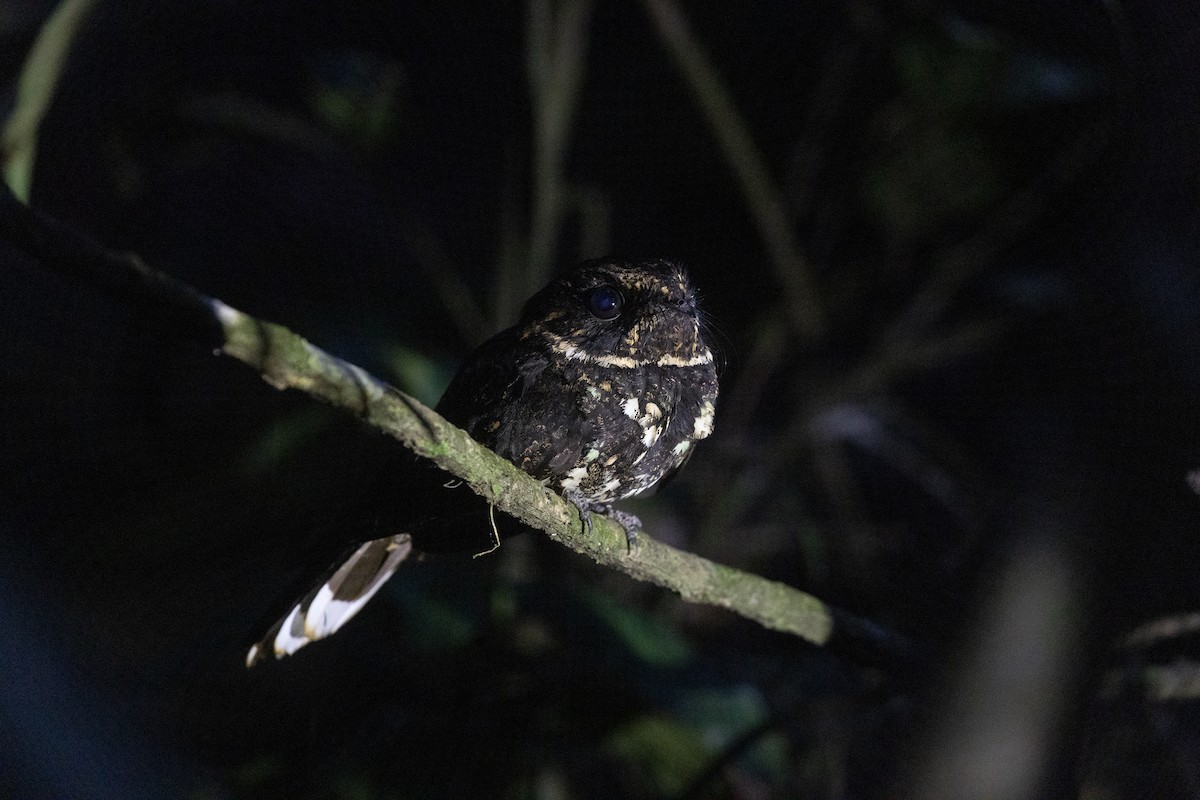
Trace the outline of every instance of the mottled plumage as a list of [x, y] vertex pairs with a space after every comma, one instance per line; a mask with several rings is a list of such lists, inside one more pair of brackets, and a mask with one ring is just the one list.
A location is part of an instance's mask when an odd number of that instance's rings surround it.
[[[694, 442], [710, 433], [717, 387], [712, 355], [701, 339], [693, 290], [682, 269], [668, 262], [640, 264], [609, 260], [585, 264], [542, 290], [529, 301], [518, 325], [502, 333], [477, 350], [448, 388], [437, 409], [488, 447], [555, 488], [598, 506], [643, 493], [684, 462]], [[610, 321], [596, 317], [587, 306], [592, 293], [614, 287], [621, 294], [620, 313]]]
[[[667, 261], [641, 262], [607, 259], [584, 263], [538, 292], [526, 305], [518, 324], [482, 344], [463, 365], [436, 408], [441, 414], [483, 444], [575, 502], [587, 520], [591, 513], [608, 514], [623, 525], [632, 543], [640, 524], [634, 516], [611, 509], [611, 503], [648, 491], [687, 461], [694, 443], [711, 433], [718, 386], [713, 357], [702, 338], [693, 287], [681, 267]], [[304, 598], [249, 652], [249, 665], [272, 651], [278, 657], [334, 632], [361, 608], [400, 564], [412, 543], [406, 532], [364, 543]]]

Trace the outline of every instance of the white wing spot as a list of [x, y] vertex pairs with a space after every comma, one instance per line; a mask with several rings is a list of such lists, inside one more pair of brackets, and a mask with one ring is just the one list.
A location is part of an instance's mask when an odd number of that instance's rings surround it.
[[588, 474], [588, 470], [586, 466], [573, 468], [560, 483], [561, 488], [565, 491], [571, 492], [579, 489], [580, 482], [586, 478]]
[[636, 419], [638, 415], [639, 403], [637, 398], [633, 397], [626, 400], [623, 406], [623, 411], [625, 415], [631, 419]]
[[692, 436], [693, 439], [702, 439], [710, 435], [713, 429], [714, 407], [711, 402], [705, 402], [702, 406], [700, 412], [695, 421]]
[[644, 446], [648, 448], [654, 445], [657, 441], [661, 433], [661, 429], [660, 426], [654, 425], [649, 425], [644, 429], [644, 433], [642, 439]]

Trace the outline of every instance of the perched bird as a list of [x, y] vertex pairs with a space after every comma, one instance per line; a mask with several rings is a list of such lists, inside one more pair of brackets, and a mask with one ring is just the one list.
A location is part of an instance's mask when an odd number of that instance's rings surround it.
[[[684, 465], [695, 443], [712, 433], [718, 385], [713, 355], [703, 340], [694, 289], [682, 267], [668, 261], [636, 262], [610, 258], [585, 262], [549, 284], [528, 301], [518, 323], [484, 343], [466, 360], [437, 405], [437, 411], [484, 445], [547, 484], [577, 506], [589, 527], [592, 512], [610, 517], [623, 526], [632, 547], [641, 523], [634, 515], [613, 509], [612, 503], [649, 491]], [[333, 633], [361, 609], [413, 550], [413, 531], [402, 527], [397, 532], [362, 543], [286, 614], [247, 655], [248, 666], [270, 655], [281, 657]]]

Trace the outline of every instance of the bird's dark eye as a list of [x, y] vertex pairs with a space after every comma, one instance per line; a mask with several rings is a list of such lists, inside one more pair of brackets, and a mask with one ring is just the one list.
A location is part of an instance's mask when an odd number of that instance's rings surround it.
[[621, 314], [623, 303], [623, 298], [619, 290], [612, 286], [604, 285], [591, 290], [584, 296], [588, 310], [594, 317], [603, 320], [614, 320]]

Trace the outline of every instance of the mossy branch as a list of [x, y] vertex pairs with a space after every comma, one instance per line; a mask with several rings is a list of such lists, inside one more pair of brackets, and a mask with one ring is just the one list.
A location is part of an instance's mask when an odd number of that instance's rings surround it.
[[328, 354], [281, 325], [259, 320], [143, 264], [136, 256], [108, 251], [82, 234], [19, 203], [7, 189], [0, 189], [0, 235], [50, 268], [85, 280], [115, 299], [132, 304], [175, 330], [251, 367], [276, 389], [295, 389], [359, 417], [461, 479], [486, 500], [558, 542], [596, 562], [672, 590], [685, 599], [726, 608], [771, 629], [793, 634], [820, 646], [830, 642], [836, 615], [839, 629], [850, 619], [807, 593], [673, 548], [643, 534], [630, 552], [622, 529], [608, 519], [596, 519], [593, 531], [588, 535], [575, 508], [537, 481], [482, 446], [432, 410], [353, 365]]
[[671, 590], [687, 600], [721, 606], [773, 629], [797, 635], [818, 645], [828, 642], [834, 620], [823, 602], [814, 597], [780, 583], [749, 574], [673, 548], [643, 534], [631, 551], [622, 528], [606, 518], [595, 518], [592, 532], [587, 534], [576, 509], [545, 486], [478, 443], [429, 408], [359, 368], [326, 353], [284, 327], [253, 318], [212, 298], [206, 300], [225, 335], [220, 351], [252, 367], [273, 387], [295, 389], [352, 413], [464, 481], [481, 497], [557, 542], [602, 564]]

